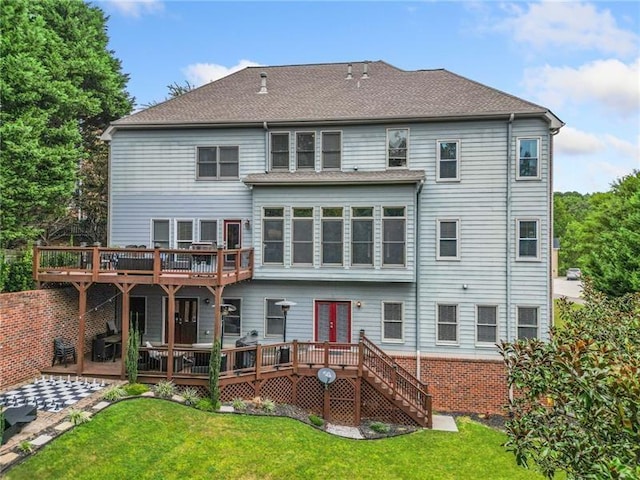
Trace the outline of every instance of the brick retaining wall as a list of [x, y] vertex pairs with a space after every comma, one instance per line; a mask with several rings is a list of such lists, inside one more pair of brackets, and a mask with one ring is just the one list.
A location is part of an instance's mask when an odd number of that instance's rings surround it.
[[[506, 374], [504, 363], [500, 360], [487, 360], [422, 357], [421, 362], [421, 380], [428, 385], [429, 392], [433, 397], [433, 407], [436, 412], [465, 412], [483, 414], [494, 414], [505, 415], [504, 407], [508, 398], [508, 390]], [[416, 372], [416, 357], [394, 357], [397, 363], [415, 375]]]
[[[78, 291], [72, 287], [66, 288], [46, 289], [0, 294], [0, 390], [39, 375], [40, 369], [51, 364], [53, 357], [53, 338], [64, 337], [77, 344], [78, 320]], [[106, 331], [106, 321], [114, 318], [114, 302], [107, 301], [115, 294], [112, 286], [102, 285], [92, 285], [87, 293], [86, 335], [85, 352], [91, 351], [90, 339], [98, 333]]]

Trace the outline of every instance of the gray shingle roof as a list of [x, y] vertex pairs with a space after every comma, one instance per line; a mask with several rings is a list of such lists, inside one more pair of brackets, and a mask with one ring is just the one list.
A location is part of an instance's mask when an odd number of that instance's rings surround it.
[[312, 171], [281, 172], [273, 171], [268, 173], [258, 174], [250, 174], [244, 178], [244, 182], [249, 185], [257, 185], [274, 186], [278, 185], [345, 184], [402, 184], [417, 183], [421, 181], [425, 178], [425, 172], [422, 170], [410, 170], [401, 169], [397, 170], [375, 171], [355, 171], [351, 172], [329, 171], [316, 172]]
[[[193, 90], [181, 96], [113, 122], [114, 126], [220, 124], [261, 124], [265, 122], [283, 122], [353, 121], [370, 120], [448, 118], [505, 115], [512, 113], [543, 116], [551, 113], [545, 108], [470, 80], [443, 69], [435, 70], [403, 71], [382, 61], [368, 63], [368, 78], [362, 78], [364, 62], [353, 63], [353, 79], [346, 79], [348, 63], [261, 67], [249, 67]], [[266, 84], [268, 93], [260, 94], [262, 72], [267, 74]]]

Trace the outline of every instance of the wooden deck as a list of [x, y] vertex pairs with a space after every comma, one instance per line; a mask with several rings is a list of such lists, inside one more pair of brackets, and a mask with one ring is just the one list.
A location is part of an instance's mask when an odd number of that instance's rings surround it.
[[34, 253], [33, 274], [34, 280], [40, 284], [48, 282], [176, 285], [213, 286], [226, 285], [253, 278], [253, 249], [217, 249], [206, 250], [126, 248], [78, 247], [35, 247]]

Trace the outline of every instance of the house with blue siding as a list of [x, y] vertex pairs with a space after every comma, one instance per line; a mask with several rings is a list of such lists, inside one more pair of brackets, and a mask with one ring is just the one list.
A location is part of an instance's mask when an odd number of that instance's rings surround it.
[[[217, 300], [234, 307], [222, 318], [224, 346], [230, 346], [253, 330], [262, 345], [287, 340], [357, 343], [361, 329], [378, 346], [443, 393], [435, 402], [450, 410], [465, 410], [468, 399], [442, 400], [475, 381], [453, 373], [499, 362], [497, 342], [532, 337], [547, 338], [552, 319], [551, 286], [553, 137], [564, 124], [546, 108], [442, 69], [405, 71], [382, 61], [324, 64], [250, 67], [114, 122], [103, 136], [110, 142], [108, 247], [136, 246], [190, 251], [203, 248], [252, 249], [253, 277], [224, 287]], [[143, 319], [144, 340], [156, 345], [210, 343], [214, 340], [216, 299], [204, 285], [184, 285], [174, 293], [151, 281], [128, 290], [131, 314]], [[285, 317], [279, 301], [294, 302]], [[167, 327], [171, 311], [175, 330]], [[495, 384], [485, 380], [487, 390], [495, 390]]]

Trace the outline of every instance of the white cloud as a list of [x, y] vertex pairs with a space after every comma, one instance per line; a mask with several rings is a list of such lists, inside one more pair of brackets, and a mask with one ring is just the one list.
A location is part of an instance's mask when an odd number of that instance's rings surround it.
[[640, 168], [640, 135], [638, 136], [638, 140], [635, 145], [629, 141], [621, 139], [610, 134], [605, 134], [604, 137], [605, 141], [621, 156], [631, 159], [635, 164], [635, 168]]
[[571, 155], [587, 155], [602, 151], [605, 147], [605, 142], [593, 134], [587, 133], [565, 125], [554, 139], [554, 148], [557, 153]]
[[526, 69], [524, 75], [524, 84], [530, 94], [539, 98], [542, 102], [556, 109], [567, 101], [584, 104], [594, 102], [599, 104], [607, 110], [619, 113], [625, 116], [633, 114], [640, 110], [640, 57], [633, 62], [626, 64], [616, 59], [599, 60], [588, 63], [577, 68], [567, 67], [554, 67], [547, 65], [540, 68]]
[[110, 5], [117, 11], [123, 15], [136, 18], [146, 14], [153, 14], [158, 13], [164, 10], [164, 3], [160, 0], [102, 0], [106, 3]]
[[504, 7], [509, 17], [497, 23], [496, 28], [510, 33], [516, 41], [541, 50], [553, 47], [559, 47], [565, 50], [573, 49], [594, 50], [609, 54], [625, 56], [637, 54], [640, 39], [637, 33], [618, 27], [616, 20], [608, 9], [598, 10], [596, 5], [589, 3], [544, 1], [539, 3], [531, 3], [526, 5], [510, 3]]
[[182, 69], [183, 74], [185, 75], [188, 81], [196, 86], [199, 86], [229, 75], [246, 67], [251, 66], [259, 66], [260, 64], [252, 61], [242, 59], [237, 65], [230, 67], [226, 67], [222, 65], [206, 63], [202, 63], [192, 64]]

